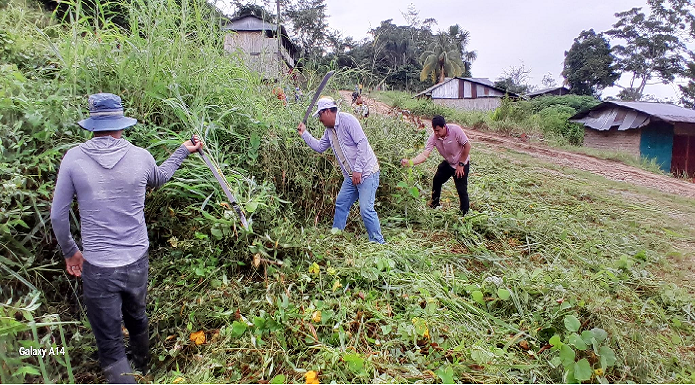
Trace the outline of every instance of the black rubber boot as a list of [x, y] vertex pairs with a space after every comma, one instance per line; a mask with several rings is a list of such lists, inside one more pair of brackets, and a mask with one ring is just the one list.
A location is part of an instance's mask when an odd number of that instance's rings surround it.
[[103, 370], [108, 383], [113, 384], [135, 384], [136, 382], [134, 376], [131, 374], [132, 370], [128, 361], [125, 357], [120, 360], [110, 365]]
[[150, 356], [149, 351], [149, 332], [145, 332], [138, 335], [130, 335], [130, 346], [131, 358], [133, 363], [133, 367], [144, 375], [148, 373]]

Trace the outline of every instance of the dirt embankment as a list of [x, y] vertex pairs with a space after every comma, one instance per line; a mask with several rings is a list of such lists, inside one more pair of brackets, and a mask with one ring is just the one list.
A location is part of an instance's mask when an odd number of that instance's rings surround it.
[[[534, 157], [548, 162], [589, 172], [599, 175], [611, 180], [619, 181], [658, 190], [663, 192], [695, 199], [695, 184], [687, 181], [653, 173], [615, 161], [596, 158], [588, 155], [569, 152], [535, 144], [525, 142], [520, 139], [477, 130], [470, 127], [465, 127], [466, 133], [474, 142], [483, 142], [493, 147], [502, 148], [528, 154]], [[370, 108], [371, 113], [377, 113], [385, 115], [392, 115], [396, 112], [387, 104], [362, 96]], [[431, 131], [431, 121], [412, 116], [413, 123]], [[351, 101], [351, 91], [340, 91], [341, 95], [349, 105]]]

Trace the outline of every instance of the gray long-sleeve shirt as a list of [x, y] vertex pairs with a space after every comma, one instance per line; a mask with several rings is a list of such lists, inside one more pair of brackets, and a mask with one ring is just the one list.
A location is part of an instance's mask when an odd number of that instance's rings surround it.
[[144, 202], [147, 187], [159, 187], [169, 180], [190, 152], [183, 146], [179, 147], [161, 166], [157, 166], [155, 160], [147, 150], [133, 145], [124, 139], [116, 139], [110, 136], [103, 136], [94, 138], [68, 151], [61, 162], [51, 209], [51, 220], [54, 233], [65, 257], [72, 257], [79, 250], [70, 232], [69, 211], [75, 194], [78, 200], [84, 259], [90, 263], [102, 267], [115, 267], [128, 265], [142, 257], [148, 249], [149, 243], [144, 216]]
[[[301, 135], [305, 142], [314, 150], [321, 153], [332, 147], [335, 156], [338, 156], [335, 150], [335, 146], [340, 146], [350, 166], [353, 171], [362, 173], [363, 178], [379, 170], [377, 158], [358, 120], [353, 116], [347, 113], [341, 112], [337, 112], [334, 127], [337, 137], [339, 143], [333, 143], [327, 127], [320, 141], [313, 137], [307, 130]], [[344, 177], [349, 178], [351, 177], [340, 161], [339, 164]]]

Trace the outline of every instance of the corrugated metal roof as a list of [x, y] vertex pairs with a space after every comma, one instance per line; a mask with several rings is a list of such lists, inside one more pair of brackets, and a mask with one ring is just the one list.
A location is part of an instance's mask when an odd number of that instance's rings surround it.
[[250, 15], [231, 20], [221, 29], [225, 30], [240, 31], [267, 31], [265, 30], [276, 31], [277, 29], [277, 24], [267, 22], [254, 16]]
[[559, 87], [554, 87], [548, 88], [533, 92], [527, 94], [528, 97], [537, 96], [535, 95], [540, 95], [562, 89], [568, 93], [569, 93], [570, 90], [566, 87], [562, 86], [557, 86]]
[[611, 103], [651, 115], [665, 121], [672, 123], [682, 122], [683, 123], [695, 123], [695, 110], [685, 108], [671, 104], [665, 103], [641, 102], [611, 102]]
[[495, 87], [493, 82], [489, 79], [487, 78], [462, 78], [465, 80], [469, 80], [469, 81], [477, 83], [491, 87]]
[[[670, 123], [695, 123], [695, 110], [688, 109], [671, 104], [664, 103], [642, 102], [604, 102], [591, 109], [576, 114], [568, 119], [569, 121], [583, 124], [588, 127], [600, 130], [608, 130], [612, 127], [618, 126], [618, 130], [624, 130], [638, 128], [645, 126], [654, 120], [663, 121]], [[621, 110], [625, 114], [618, 114]]]
[[441, 83], [437, 84], [434, 85], [426, 89], [415, 95], [413, 96], [416, 97], [422, 96], [425, 95], [431, 95], [431, 91], [449, 82], [455, 78], [445, 78], [445, 81]]
[[495, 87], [493, 82], [486, 78], [466, 78], [454, 77], [452, 78], [445, 78], [445, 81], [428, 88], [415, 95], [414, 97], [417, 97], [425, 95], [431, 95], [432, 90], [439, 87], [444, 85], [452, 80], [457, 79], [468, 81], [474, 83], [480, 84], [491, 88], [503, 93], [509, 94], [509, 95], [514, 97], [518, 97], [518, 95], [514, 93]]
[[[270, 31], [272, 36], [275, 36], [277, 31], [277, 24], [266, 21], [254, 15], [242, 15], [244, 16], [237, 17], [230, 20], [221, 28], [224, 31]], [[295, 58], [299, 49], [293, 41], [289, 38], [285, 27], [281, 25], [281, 33], [283, 44], [293, 58]]]

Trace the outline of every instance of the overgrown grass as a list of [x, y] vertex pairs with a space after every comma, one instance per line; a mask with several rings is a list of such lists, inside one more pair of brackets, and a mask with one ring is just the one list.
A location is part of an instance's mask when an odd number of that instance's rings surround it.
[[[106, 21], [76, 12], [72, 22], [56, 25], [26, 4], [13, 0], [0, 11], [0, 34], [4, 43], [0, 66], [1, 207], [0, 344], [2, 382], [102, 382], [95, 356], [94, 338], [83, 313], [79, 281], [66, 276], [47, 218], [59, 159], [66, 150], [89, 137], [73, 123], [85, 115], [86, 94], [101, 91], [122, 94], [128, 113], [142, 123], [126, 133], [127, 139], [150, 150], [160, 162], [191, 133], [203, 134], [209, 155], [218, 162], [252, 221], [252, 231], [242, 231], [214, 180], [198, 157], [190, 157], [167, 185], [148, 194], [145, 211], [152, 244], [149, 301], [153, 359], [151, 374], [143, 380], [168, 383], [303, 382], [308, 371], [317, 372], [320, 382], [539, 382], [584, 381], [694, 382], [694, 289], [684, 265], [695, 250], [695, 203], [542, 163], [526, 155], [475, 146], [470, 179], [472, 210], [464, 219], [457, 215], [458, 202], [451, 182], [445, 187], [442, 210], [431, 211], [424, 206], [438, 158], [412, 169], [400, 168], [399, 159], [421, 151], [425, 133], [400, 120], [372, 115], [363, 123], [383, 170], [376, 203], [388, 245], [369, 244], [355, 208], [345, 232], [328, 231], [341, 178], [331, 156], [311, 152], [294, 131], [306, 105], [282, 105], [255, 74], [221, 50], [221, 37], [200, 2], [135, 2], [127, 6], [131, 30], [125, 31]], [[42, 359], [19, 355], [19, 346], [64, 347], [67, 354]], [[324, 130], [312, 119], [309, 129], [318, 137]], [[192, 342], [192, 332], [203, 332], [205, 343]], [[309, 74], [311, 90], [322, 74]], [[490, 116], [480, 113], [466, 118], [485, 121]], [[78, 228], [79, 211], [73, 210], [73, 225]], [[337, 74], [344, 81], [355, 74]]]
[[479, 111], [463, 111], [434, 104], [431, 100], [413, 98], [411, 94], [395, 91], [373, 92], [373, 96], [396, 108], [407, 110], [416, 115], [428, 117], [438, 114], [445, 116], [448, 120], [478, 129], [482, 129], [518, 137], [524, 134], [532, 141], [540, 141], [545, 144], [571, 151], [586, 154], [602, 159], [613, 160], [652, 172], [664, 174], [654, 160], [639, 158], [623, 152], [600, 150], [582, 147], [583, 129], [580, 125], [567, 122], [568, 118], [577, 112], [594, 106], [599, 102], [592, 98], [579, 96], [545, 97], [537, 98], [530, 101], [512, 102], [505, 99], [499, 109], [487, 112]]

